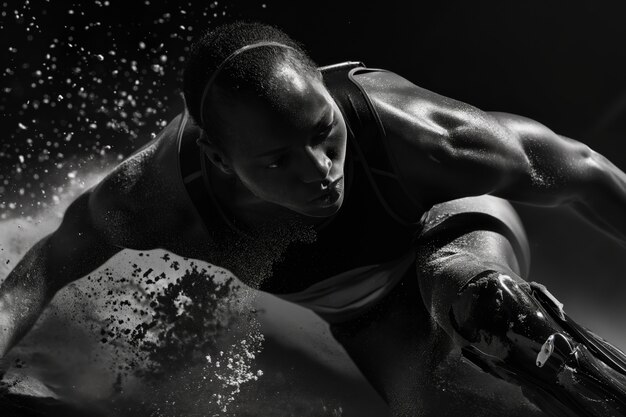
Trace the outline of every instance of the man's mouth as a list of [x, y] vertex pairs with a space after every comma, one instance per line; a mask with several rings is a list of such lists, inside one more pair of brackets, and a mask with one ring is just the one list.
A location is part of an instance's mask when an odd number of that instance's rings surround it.
[[326, 190], [317, 197], [310, 201], [314, 203], [319, 203], [332, 204], [338, 200], [341, 195], [341, 190], [340, 183], [343, 177], [341, 177], [331, 183]]

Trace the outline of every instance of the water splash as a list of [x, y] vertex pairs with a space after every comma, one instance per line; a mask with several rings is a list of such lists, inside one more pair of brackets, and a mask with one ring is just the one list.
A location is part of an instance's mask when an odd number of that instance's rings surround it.
[[[35, 381], [44, 385], [34, 391], [57, 397], [65, 402], [92, 407], [136, 412], [138, 408], [153, 415], [188, 415], [202, 398], [202, 409], [225, 412], [236, 399], [242, 384], [259, 379], [263, 372], [254, 367], [255, 355], [261, 351], [263, 336], [250, 303], [254, 298], [247, 289], [240, 288], [229, 273], [222, 269], [158, 250], [147, 252], [124, 251], [85, 278], [70, 285], [58, 294], [30, 334], [6, 358], [14, 365], [7, 378], [17, 391], [23, 392]], [[33, 216], [0, 221], [1, 282], [30, 246], [57, 227], [64, 211], [71, 201], [106, 175], [96, 170], [68, 183], [66, 191], [58, 195], [58, 204]], [[155, 402], [154, 391], [160, 394]]]
[[191, 40], [203, 30], [221, 22], [233, 7], [229, 4], [216, 1], [191, 0], [174, 6], [161, 2], [142, 1], [132, 5], [118, 0], [60, 3], [26, 1], [19, 3], [0, 2], [0, 55], [3, 66], [0, 70], [0, 113], [0, 127], [7, 136], [0, 145], [0, 211], [3, 219], [30, 214], [53, 203], [50, 191], [63, 187], [67, 176], [87, 165], [91, 167], [96, 163], [102, 168], [122, 159], [152, 138], [182, 107], [179, 78]]

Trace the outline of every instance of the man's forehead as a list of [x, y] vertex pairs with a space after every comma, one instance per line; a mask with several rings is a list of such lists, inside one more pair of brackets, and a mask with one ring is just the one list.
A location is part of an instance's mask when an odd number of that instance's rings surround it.
[[237, 143], [249, 149], [254, 148], [257, 153], [265, 150], [266, 146], [275, 146], [283, 142], [286, 137], [294, 138], [307, 135], [319, 125], [319, 120], [332, 111], [328, 92], [319, 78], [309, 74], [296, 66], [286, 63], [277, 66], [273, 69], [271, 79], [267, 81], [272, 85], [266, 94], [258, 95], [243, 94], [234, 99], [231, 104], [221, 109], [229, 129], [234, 136], [241, 138]]
[[305, 122], [311, 117], [315, 117], [311, 112], [318, 113], [328, 102], [328, 93], [323, 83], [317, 78], [290, 65], [284, 65], [276, 69], [277, 86], [268, 99], [272, 101], [273, 107], [286, 118], [299, 123]]
[[236, 134], [244, 140], [237, 141], [239, 145], [244, 146], [251, 155], [261, 154], [278, 147], [287, 146], [295, 141], [305, 140], [314, 135], [321, 125], [329, 123], [332, 118], [332, 107], [320, 93], [314, 96], [308, 95], [305, 100], [298, 100], [283, 109], [271, 109], [267, 107], [250, 106], [241, 113], [242, 118], [235, 126]]
[[265, 92], [253, 97], [242, 97], [243, 101], [239, 103], [252, 112], [260, 112], [259, 116], [265, 118], [269, 117], [276, 120], [281, 119], [285, 123], [295, 123], [300, 125], [311, 117], [315, 117], [314, 113], [321, 111], [321, 107], [327, 106], [328, 100], [328, 93], [324, 85], [318, 78], [299, 68], [288, 63], [276, 65], [273, 70]]
[[306, 93], [308, 87], [307, 82], [308, 80], [304, 77], [306, 76], [302, 71], [298, 71], [294, 66], [287, 63], [279, 64], [275, 71], [275, 77], [282, 82], [285, 87], [295, 92], [302, 94]]

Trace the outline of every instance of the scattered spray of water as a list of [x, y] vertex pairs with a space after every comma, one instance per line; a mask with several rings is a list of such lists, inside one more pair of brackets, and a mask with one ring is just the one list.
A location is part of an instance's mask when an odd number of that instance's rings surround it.
[[[28, 0], [20, 4], [0, 3], [0, 31], [12, 36], [4, 36], [0, 108], [3, 114], [3, 129], [9, 136], [0, 147], [0, 282], [32, 245], [59, 226], [65, 209], [78, 195], [100, 180], [111, 167], [153, 137], [180, 108], [178, 79], [191, 39], [226, 16], [229, 5], [216, 1], [188, 1], [173, 8], [142, 1], [142, 19], [134, 19], [121, 2], [105, 1], [36, 4]], [[89, 404], [116, 396], [116, 404], [131, 407], [124, 394], [144, 395], [146, 408], [159, 415], [185, 415], [180, 404], [194, 395], [204, 398], [217, 412], [226, 410], [243, 383], [261, 377], [253, 362], [263, 340], [250, 307], [250, 292], [237, 287], [227, 272], [162, 252], [122, 253], [97, 271], [60, 292], [33, 331], [12, 354], [12, 364], [17, 365], [23, 379], [29, 375], [46, 384], [50, 392], [67, 401]], [[156, 407], [154, 393], [143, 392], [148, 384], [162, 394]]]
[[[20, 3], [0, 1], [0, 129], [7, 135], [0, 145], [0, 282], [15, 266], [23, 254], [38, 240], [57, 228], [69, 203], [104, 176], [117, 163], [155, 136], [182, 108], [179, 77], [191, 40], [205, 30], [237, 14], [235, 5], [220, 1], [191, 0], [173, 4], [145, 0], [128, 9], [128, 3], [120, 0], [95, 0], [63, 3], [27, 0]], [[264, 340], [254, 309], [255, 292], [236, 286], [226, 271], [159, 251], [139, 253], [126, 250], [89, 276], [61, 290], [32, 331], [11, 354], [12, 372], [7, 375], [16, 392], [55, 396], [69, 403], [84, 404], [96, 414], [99, 403], [104, 413], [165, 416], [229, 415], [241, 390], [257, 379], [268, 376], [254, 365]], [[256, 252], [254, 262], [230, 264], [254, 276], [253, 285], [265, 278], [277, 247], [263, 240], [252, 243], [247, 252]], [[342, 415], [341, 407], [326, 400], [321, 411], [302, 395], [287, 402], [272, 401], [278, 415], [304, 415], [302, 409], [316, 408], [315, 415]], [[271, 387], [278, 387], [286, 381], [276, 380]], [[260, 261], [266, 269], [255, 269]]]
[[[200, 409], [204, 415], [227, 412], [244, 383], [257, 380], [264, 373], [254, 365], [255, 356], [261, 351], [263, 339], [250, 302], [253, 298], [247, 289], [240, 288], [228, 272], [220, 268], [179, 257], [168, 252], [156, 250], [147, 252], [124, 251], [85, 278], [68, 286], [57, 295], [34, 329], [7, 357], [14, 368], [7, 376], [17, 390], [50, 391], [65, 402], [114, 409], [121, 414], [140, 411], [157, 416], [195, 415]], [[58, 226], [65, 208], [75, 197], [103, 177], [103, 172], [85, 176], [59, 195], [59, 203], [55, 210], [47, 210], [33, 217], [0, 221], [0, 250], [2, 262], [1, 281], [31, 245]], [[43, 383], [47, 388], [29, 386], [30, 378]]]
[[0, 145], [0, 215], [1, 219], [27, 214], [54, 203], [53, 195], [62, 192], [66, 177], [74, 175], [83, 165], [104, 167], [123, 158], [153, 137], [183, 107], [180, 95], [180, 75], [191, 41], [203, 31], [221, 22], [230, 13], [232, 6], [220, 1], [191, 0], [174, 5], [146, 0], [132, 4], [119, 0], [97, 0], [62, 3], [26, 0], [22, 2], [0, 2], [0, 91], [0, 127], [6, 136]]

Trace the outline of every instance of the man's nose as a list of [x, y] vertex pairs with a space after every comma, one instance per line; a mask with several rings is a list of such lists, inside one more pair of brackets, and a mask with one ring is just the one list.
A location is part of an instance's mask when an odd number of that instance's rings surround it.
[[304, 150], [305, 155], [304, 162], [302, 169], [301, 180], [306, 183], [322, 182], [327, 179], [332, 167], [332, 161], [326, 154], [323, 149], [307, 146]]

